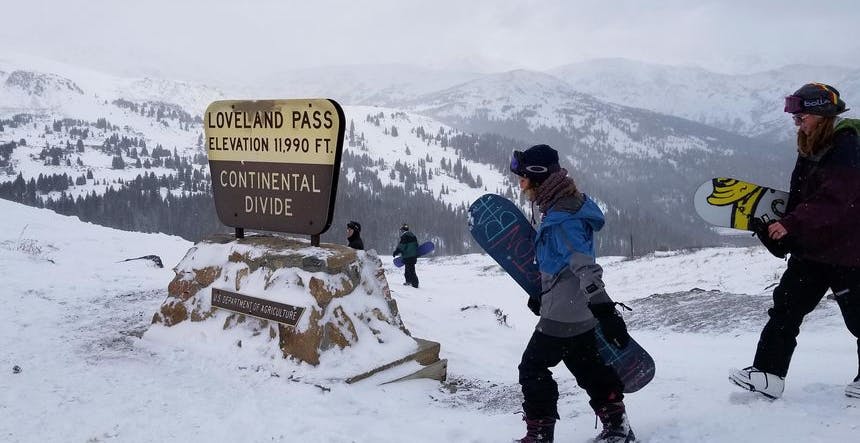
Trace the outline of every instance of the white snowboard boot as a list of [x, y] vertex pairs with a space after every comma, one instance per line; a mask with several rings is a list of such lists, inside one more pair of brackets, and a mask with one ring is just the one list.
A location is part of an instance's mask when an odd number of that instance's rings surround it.
[[780, 398], [784, 390], [784, 378], [776, 375], [758, 370], [751, 366], [740, 370], [734, 369], [730, 371], [729, 380], [734, 384], [748, 390], [759, 393], [770, 399], [776, 399]]
[[845, 395], [848, 397], [856, 398], [860, 398], [860, 375], [854, 381], [846, 386]]

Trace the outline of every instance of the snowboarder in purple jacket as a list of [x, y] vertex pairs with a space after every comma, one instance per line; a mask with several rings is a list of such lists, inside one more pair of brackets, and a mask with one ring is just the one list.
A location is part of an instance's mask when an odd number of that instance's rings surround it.
[[[761, 334], [752, 366], [732, 372], [729, 378], [733, 383], [771, 398], [778, 398], [783, 394], [785, 378], [804, 316], [813, 310], [829, 289], [833, 292], [849, 331], [857, 338], [858, 364], [860, 368], [860, 228], [860, 120], [839, 118], [840, 114], [848, 110], [838, 91], [832, 86], [820, 83], [808, 83], [785, 99], [785, 112], [790, 113], [797, 128], [797, 161], [792, 173], [786, 215], [779, 221], [761, 227], [758, 234], [764, 243], [777, 243], [791, 254], [787, 268], [773, 294], [774, 305], [768, 312], [770, 318]], [[845, 395], [860, 398], [860, 369], [853, 382], [848, 384]]]

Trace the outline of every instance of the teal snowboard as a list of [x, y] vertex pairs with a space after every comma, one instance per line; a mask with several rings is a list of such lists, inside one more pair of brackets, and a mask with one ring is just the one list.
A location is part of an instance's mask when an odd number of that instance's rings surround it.
[[[473, 203], [469, 209], [471, 234], [476, 241], [525, 291], [530, 296], [539, 296], [542, 291], [538, 267], [535, 261], [535, 231], [526, 218], [514, 203], [501, 196], [494, 194], [485, 194]], [[624, 393], [637, 392], [654, 378], [655, 365], [652, 357], [633, 339], [624, 347], [620, 349], [608, 343], [598, 327], [597, 332], [599, 351], [605, 362], [614, 369], [624, 384]]]

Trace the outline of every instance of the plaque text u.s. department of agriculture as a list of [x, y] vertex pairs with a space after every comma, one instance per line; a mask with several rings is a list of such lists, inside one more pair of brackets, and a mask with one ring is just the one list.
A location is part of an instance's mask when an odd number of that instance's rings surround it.
[[228, 291], [221, 289], [213, 288], [211, 302], [212, 306], [251, 316], [284, 324], [290, 326], [295, 326], [306, 308], [299, 307], [277, 302]]

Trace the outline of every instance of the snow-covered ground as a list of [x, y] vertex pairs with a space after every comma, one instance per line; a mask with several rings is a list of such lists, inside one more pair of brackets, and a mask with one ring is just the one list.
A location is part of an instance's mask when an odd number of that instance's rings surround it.
[[[436, 257], [418, 262], [421, 289], [402, 286], [402, 271], [387, 264], [386, 272], [406, 326], [415, 336], [442, 342], [442, 357], [449, 360], [449, 379], [445, 384], [424, 380], [377, 386], [373, 378], [351, 385], [312, 378], [313, 369], [289, 363], [271, 366], [201, 351], [201, 343], [165, 342], [143, 334], [165, 294], [172, 270], [192, 244], [175, 237], [116, 231], [0, 200], [0, 398], [0, 441], [69, 442], [244, 441], [257, 442], [505, 442], [523, 434], [516, 366], [535, 322], [518, 287], [483, 255]], [[735, 317], [735, 307], [746, 301], [763, 307], [785, 264], [760, 248], [726, 248], [656, 254], [632, 260], [615, 257], [601, 258], [610, 295], [635, 307], [633, 336], [655, 356], [658, 374], [649, 386], [627, 397], [629, 415], [637, 435], [645, 442], [817, 442], [856, 441], [860, 418], [860, 401], [843, 396], [844, 385], [857, 373], [855, 346], [831, 301], [824, 301], [804, 326], [783, 399], [771, 402], [734, 388], [726, 380], [728, 368], [749, 365], [765, 314]], [[650, 303], [654, 295], [689, 291], [699, 287], [709, 316], [717, 308], [721, 327], [695, 332], [636, 317], [659, 318], [662, 313], [638, 310], [667, 309], [666, 303]], [[595, 435], [594, 418], [585, 396], [566, 369], [555, 370], [562, 391], [557, 441], [584, 442]], [[144, 260], [119, 261], [150, 254], [160, 255], [166, 267], [161, 269]], [[688, 295], [675, 309], [697, 310]], [[714, 290], [736, 295], [723, 304]]]

